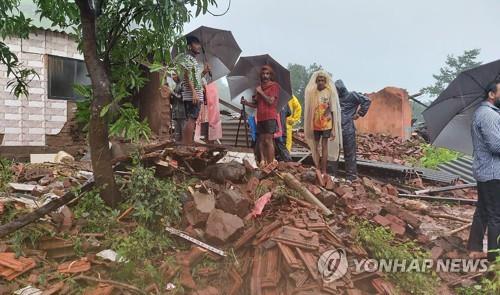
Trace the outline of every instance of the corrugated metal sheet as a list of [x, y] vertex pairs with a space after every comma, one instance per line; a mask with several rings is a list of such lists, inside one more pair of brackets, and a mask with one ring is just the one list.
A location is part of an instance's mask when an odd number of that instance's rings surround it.
[[459, 176], [453, 173], [431, 169], [424, 168], [418, 167], [411, 167], [397, 164], [365, 160], [359, 158], [357, 164], [362, 166], [378, 168], [395, 171], [399, 171], [404, 175], [419, 175], [422, 179], [426, 180], [439, 182], [447, 184], [452, 184], [459, 180]]
[[[236, 137], [238, 126], [239, 120], [228, 120], [222, 122], [222, 130], [223, 136], [221, 140], [220, 140], [223, 145], [231, 146], [235, 146]], [[243, 122], [242, 122], [238, 139], [238, 143], [237, 147], [246, 147], [245, 132], [245, 127]], [[249, 134], [248, 139], [249, 143], [251, 143], [251, 138]]]
[[[397, 172], [404, 176], [418, 175], [425, 180], [438, 182], [446, 184], [452, 184], [459, 180], [459, 176], [455, 174], [447, 172], [424, 168], [416, 167], [412, 167], [396, 164], [362, 159], [358, 159], [357, 164], [364, 167], [374, 168]], [[340, 161], [342, 162], [345, 160], [341, 157]]]
[[475, 183], [476, 181], [473, 176], [472, 165], [473, 159], [468, 156], [463, 156], [451, 162], [439, 165], [438, 168], [439, 170], [457, 175], [465, 182], [470, 183]]
[[[357, 159], [357, 164], [361, 166], [369, 167], [378, 168], [400, 172], [404, 174], [415, 174], [416, 172], [414, 168], [402, 165], [390, 163], [361, 159]], [[344, 161], [343, 157], [341, 157], [340, 161]]]
[[460, 178], [457, 174], [451, 173], [444, 171], [437, 170], [424, 168], [416, 167], [415, 170], [418, 175], [423, 179], [449, 184], [452, 184], [458, 181]]

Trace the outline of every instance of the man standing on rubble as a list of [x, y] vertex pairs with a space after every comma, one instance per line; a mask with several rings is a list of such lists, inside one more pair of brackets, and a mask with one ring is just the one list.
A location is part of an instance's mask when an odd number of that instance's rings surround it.
[[473, 156], [474, 157], [473, 168], [474, 176], [477, 181], [478, 199], [468, 242], [468, 249], [472, 251], [471, 257], [476, 258], [474, 254], [483, 250], [483, 240], [485, 231], [487, 228], [488, 244], [488, 260], [494, 261], [499, 253], [495, 251], [491, 252], [489, 251], [500, 249], [499, 245], [500, 231], [500, 81], [496, 81], [489, 84], [486, 90], [486, 98], [477, 109], [473, 116], [472, 126]]
[[346, 176], [346, 180], [353, 181], [357, 179], [356, 150], [356, 129], [353, 121], [361, 117], [365, 116], [369, 109], [371, 103], [370, 99], [366, 96], [356, 92], [349, 92], [342, 80], [337, 80], [335, 83], [339, 96], [342, 116], [342, 124], [343, 147], [345, 166]]
[[314, 72], [307, 85], [305, 91], [304, 126], [304, 133], [305, 139], [310, 149], [315, 166], [320, 170], [324, 178], [329, 177], [327, 174], [327, 167], [328, 161], [338, 161], [340, 151], [342, 138], [341, 121], [341, 114], [338, 93], [330, 74], [324, 70]]
[[256, 120], [257, 118], [257, 128], [258, 138], [257, 143], [259, 146], [260, 161], [259, 166], [264, 166], [270, 164], [275, 161], [275, 152], [273, 136], [277, 129], [278, 124], [277, 103], [278, 105], [280, 86], [274, 80], [274, 72], [271, 66], [265, 64], [261, 69], [260, 75], [261, 85], [256, 88], [256, 101], [250, 102], [242, 98], [241, 104], [257, 109]]
[[179, 62], [183, 71], [181, 75], [182, 97], [184, 104], [187, 119], [182, 134], [182, 143], [187, 145], [193, 143], [195, 128], [200, 111], [200, 105], [203, 101], [204, 97], [203, 88], [203, 77], [211, 70], [207, 63], [204, 66], [199, 63], [196, 58], [201, 52], [202, 48], [199, 39], [193, 36], [187, 36], [186, 38], [188, 50], [187, 54], [180, 55]]

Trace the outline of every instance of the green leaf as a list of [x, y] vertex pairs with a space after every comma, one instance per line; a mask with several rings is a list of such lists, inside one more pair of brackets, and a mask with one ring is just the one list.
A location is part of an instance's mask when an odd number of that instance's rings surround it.
[[197, 8], [196, 11], [195, 16], [199, 16], [202, 11], [202, 5], [200, 0], [197, 0], [197, 5], [196, 3]]
[[108, 112], [111, 106], [111, 104], [107, 104], [109, 105], [105, 105], [101, 110], [100, 113], [100, 117], [104, 117]]
[[150, 72], [156, 72], [161, 70], [165, 68], [163, 64], [154, 63], [154, 64], [149, 65], [149, 68]]

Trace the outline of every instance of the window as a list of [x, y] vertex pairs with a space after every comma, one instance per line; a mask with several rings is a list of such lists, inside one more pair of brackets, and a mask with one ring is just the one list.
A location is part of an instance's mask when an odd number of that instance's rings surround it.
[[83, 98], [76, 94], [73, 87], [76, 84], [90, 85], [90, 79], [88, 76], [85, 64], [83, 61], [74, 59], [49, 55], [48, 64], [48, 97], [51, 99], [56, 99], [75, 100]]

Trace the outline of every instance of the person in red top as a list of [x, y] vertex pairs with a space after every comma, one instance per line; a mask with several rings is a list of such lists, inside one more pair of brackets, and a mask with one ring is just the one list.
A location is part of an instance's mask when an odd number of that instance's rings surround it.
[[272, 67], [268, 65], [264, 65], [261, 70], [260, 77], [261, 81], [261, 85], [256, 88], [256, 98], [254, 102], [249, 102], [244, 99], [241, 100], [241, 103], [250, 107], [256, 108], [257, 112], [256, 116], [257, 120], [257, 131], [259, 135], [259, 151], [261, 160], [260, 165], [263, 166], [273, 162], [275, 154], [273, 136], [277, 129], [277, 121], [278, 117], [277, 108], [280, 88], [278, 83], [274, 82], [274, 73]]

